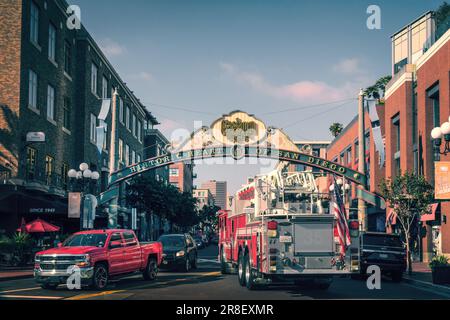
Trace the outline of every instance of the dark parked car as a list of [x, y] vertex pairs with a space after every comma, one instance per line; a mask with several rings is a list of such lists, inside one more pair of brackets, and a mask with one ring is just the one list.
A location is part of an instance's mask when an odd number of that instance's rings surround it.
[[379, 266], [383, 274], [387, 274], [391, 276], [392, 280], [397, 282], [402, 280], [403, 273], [406, 269], [406, 250], [399, 236], [394, 234], [378, 233], [367, 232], [360, 235], [361, 263], [360, 268], [361, 274], [366, 275], [368, 266], [375, 265]]
[[169, 234], [165, 235], [162, 235], [159, 239], [163, 246], [163, 260], [160, 267], [164, 269], [169, 269], [180, 268], [186, 272], [193, 268], [197, 268], [197, 259], [198, 255], [197, 251], [197, 247], [192, 237], [188, 234]]
[[211, 238], [210, 243], [211, 241], [211, 244], [217, 245], [219, 242], [219, 236], [215, 235], [214, 234]]

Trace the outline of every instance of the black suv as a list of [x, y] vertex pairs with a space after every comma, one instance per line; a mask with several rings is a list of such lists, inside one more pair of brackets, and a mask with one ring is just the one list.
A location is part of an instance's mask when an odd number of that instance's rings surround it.
[[406, 250], [399, 236], [394, 234], [379, 233], [365, 232], [360, 235], [360, 251], [361, 249], [360, 270], [361, 274], [365, 275], [369, 266], [374, 265], [379, 266], [383, 274], [387, 274], [390, 275], [393, 281], [398, 282], [402, 280], [403, 273], [406, 269]]
[[193, 238], [188, 234], [167, 234], [161, 236], [158, 241], [162, 243], [163, 247], [163, 260], [160, 266], [161, 269], [167, 269], [180, 268], [186, 272], [193, 268], [197, 268], [197, 256], [198, 258], [197, 248]]

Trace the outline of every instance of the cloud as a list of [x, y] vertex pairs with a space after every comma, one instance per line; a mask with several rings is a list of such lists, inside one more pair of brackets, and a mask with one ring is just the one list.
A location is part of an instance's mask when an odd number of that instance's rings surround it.
[[360, 67], [360, 63], [359, 59], [355, 58], [348, 58], [350, 59], [345, 59], [340, 61], [340, 62], [333, 66], [333, 71], [340, 73], [349, 75], [352, 74], [360, 74], [362, 71]]
[[106, 38], [99, 41], [99, 46], [103, 53], [108, 57], [119, 56], [127, 52], [127, 48], [123, 46], [109, 38]]
[[342, 86], [336, 87], [332, 86], [322, 81], [316, 81], [304, 80], [289, 84], [275, 85], [266, 80], [261, 74], [242, 71], [234, 65], [229, 63], [221, 62], [220, 67], [224, 73], [230, 76], [240, 84], [249, 86], [254, 90], [271, 96], [276, 98], [292, 100], [296, 102], [302, 102], [306, 101], [313, 102], [325, 102], [339, 100], [343, 100], [355, 95], [356, 90], [353, 85], [345, 82]]

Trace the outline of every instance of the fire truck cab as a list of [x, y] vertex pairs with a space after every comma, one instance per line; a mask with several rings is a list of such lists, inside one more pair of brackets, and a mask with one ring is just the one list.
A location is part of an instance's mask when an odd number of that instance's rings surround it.
[[335, 237], [335, 218], [327, 206], [329, 194], [319, 194], [314, 174], [310, 171], [289, 173], [276, 170], [269, 174], [257, 176], [235, 194], [231, 201], [231, 210], [223, 210], [219, 212], [219, 257], [222, 273], [231, 273], [237, 271], [239, 284], [251, 290], [259, 286], [287, 282], [301, 283], [313, 281], [319, 289], [327, 289], [335, 276], [347, 276], [358, 271], [358, 251], [341, 257], [339, 243]]

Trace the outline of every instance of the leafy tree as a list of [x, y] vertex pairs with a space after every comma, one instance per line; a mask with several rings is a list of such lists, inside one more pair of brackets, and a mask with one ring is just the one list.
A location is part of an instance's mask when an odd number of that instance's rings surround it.
[[163, 220], [167, 220], [183, 228], [195, 225], [197, 223], [196, 200], [188, 193], [181, 193], [175, 186], [158, 181], [146, 175], [135, 178], [127, 189], [127, 196], [126, 194], [127, 203], [137, 208], [142, 211], [156, 215]]
[[333, 123], [330, 127], [329, 129], [332, 135], [335, 137], [339, 136], [342, 131], [344, 127], [341, 123]]
[[367, 97], [375, 99], [379, 99], [385, 95], [386, 86], [392, 78], [391, 76], [384, 76], [377, 80], [375, 84], [367, 88], [364, 92], [364, 93]]
[[220, 209], [220, 207], [213, 205], [211, 206], [204, 206], [199, 212], [200, 221], [202, 222], [203, 226], [208, 226], [212, 228], [210, 229], [216, 230], [216, 229], [218, 222], [218, 218], [217, 214]]
[[412, 273], [411, 248], [411, 232], [417, 229], [417, 224], [420, 219], [421, 215], [426, 214], [430, 212], [430, 205], [434, 199], [434, 188], [427, 182], [423, 176], [418, 176], [412, 173], [407, 172], [402, 175], [399, 175], [392, 179], [384, 179], [380, 185], [381, 193], [392, 209], [397, 216], [397, 221], [399, 222], [407, 251], [407, 257], [408, 271]]
[[444, 1], [435, 12], [436, 32], [436, 37], [438, 38], [444, 34], [450, 27], [450, 5], [445, 1]]

